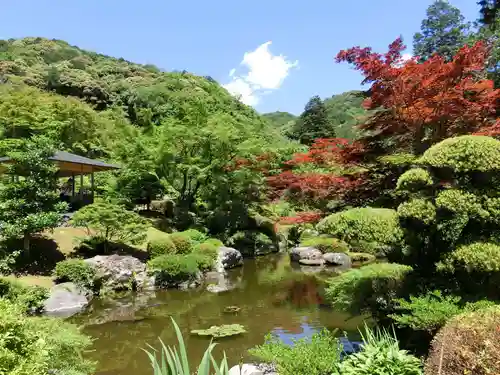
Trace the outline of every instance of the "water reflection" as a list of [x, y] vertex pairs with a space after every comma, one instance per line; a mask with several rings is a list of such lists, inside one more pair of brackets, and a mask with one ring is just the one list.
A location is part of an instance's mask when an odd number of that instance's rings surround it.
[[[207, 292], [204, 287], [189, 291], [158, 291], [148, 295], [132, 296], [112, 301], [95, 301], [87, 314], [74, 318], [78, 322], [86, 325], [85, 331], [96, 339], [91, 357], [99, 362], [98, 375], [137, 375], [149, 367], [148, 359], [141, 349], [151, 345], [158, 348], [158, 336], [169, 346], [177, 343], [170, 321], [170, 316], [174, 317], [183, 332], [193, 366], [198, 364], [210, 339], [191, 335], [190, 330], [207, 328], [214, 325], [239, 323], [246, 327], [247, 334], [220, 340], [215, 352], [216, 357], [225, 351], [232, 366], [242, 360], [250, 360], [247, 350], [253, 346], [262, 344], [266, 334], [271, 332], [287, 343], [295, 339], [311, 336], [314, 331], [324, 327], [337, 328], [341, 331], [355, 331], [361, 323], [361, 318], [351, 319], [347, 316], [319, 306], [323, 301], [323, 289], [321, 279], [315, 276], [306, 276], [289, 269], [283, 257], [267, 257], [254, 260], [246, 260], [244, 267], [228, 273], [229, 282], [237, 284], [237, 288], [219, 294]], [[232, 314], [223, 313], [226, 306], [238, 306], [241, 310]]]

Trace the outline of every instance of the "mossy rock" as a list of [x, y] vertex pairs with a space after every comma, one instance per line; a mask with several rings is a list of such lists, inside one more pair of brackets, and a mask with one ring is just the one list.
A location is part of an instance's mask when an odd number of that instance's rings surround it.
[[239, 324], [229, 324], [231, 325], [212, 326], [207, 329], [191, 330], [191, 334], [202, 336], [210, 336], [214, 338], [228, 337], [242, 334], [247, 332], [246, 331], [245, 327]]
[[353, 252], [349, 252], [348, 254], [351, 258], [352, 262], [361, 262], [365, 263], [371, 262], [369, 263], [376, 261], [376, 257], [374, 255], [367, 253]]

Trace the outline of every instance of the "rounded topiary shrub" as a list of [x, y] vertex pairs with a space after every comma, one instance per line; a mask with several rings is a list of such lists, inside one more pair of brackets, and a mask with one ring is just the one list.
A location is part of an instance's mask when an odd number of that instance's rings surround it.
[[335, 238], [323, 237], [315, 237], [313, 238], [309, 238], [301, 242], [300, 246], [314, 247], [319, 250], [323, 253], [349, 253], [349, 245], [345, 242], [341, 240]]
[[454, 272], [459, 271], [464, 271], [472, 273], [495, 273], [500, 272], [500, 245], [493, 243], [476, 242], [468, 245], [462, 245], [446, 256], [445, 260], [438, 265], [438, 269], [442, 271]]
[[481, 375], [500, 374], [500, 306], [499, 305], [460, 315], [453, 318], [440, 330], [433, 340], [429, 356], [425, 365], [425, 375], [431, 375], [439, 374], [444, 375], [459, 375], [468, 374]]
[[194, 244], [190, 237], [184, 233], [180, 232], [176, 232], [169, 235], [169, 237], [175, 246], [177, 254], [189, 254], [192, 250]]
[[405, 278], [413, 270], [409, 266], [392, 263], [380, 263], [363, 266], [357, 269], [352, 269], [332, 278], [327, 281], [326, 296], [328, 301], [337, 309], [341, 311], [345, 311], [355, 315], [366, 313], [381, 313], [388, 308], [394, 299], [400, 296]]
[[218, 254], [218, 250], [223, 244], [220, 240], [214, 239], [209, 239], [202, 243], [195, 245], [193, 249], [193, 254], [201, 254], [206, 255], [213, 259], [214, 260], [216, 259]]
[[176, 254], [174, 255], [162, 255], [148, 261], [148, 266], [149, 272], [155, 275], [156, 283], [160, 285], [166, 285], [175, 284], [195, 278], [199, 271], [198, 264], [199, 260], [195, 256]]
[[195, 229], [188, 229], [188, 230], [181, 232], [179, 232], [191, 239], [192, 242], [197, 243], [195, 244], [201, 243], [208, 239], [208, 236], [205, 234]]
[[96, 269], [91, 265], [87, 263], [81, 259], [67, 259], [57, 263], [55, 268], [53, 274], [57, 282], [72, 282], [80, 286], [88, 288], [93, 288], [96, 277]]
[[410, 192], [422, 190], [420, 189], [424, 188], [429, 187], [433, 185], [433, 181], [431, 175], [427, 170], [420, 168], [414, 168], [407, 171], [401, 175], [398, 179], [396, 187], [397, 190]]
[[448, 168], [457, 172], [466, 172], [473, 171], [486, 172], [500, 169], [500, 141], [490, 137], [473, 135], [465, 135], [463, 136], [449, 138], [431, 147], [418, 159], [417, 163], [437, 168]]
[[148, 243], [147, 247], [147, 251], [150, 258], [154, 258], [161, 255], [172, 254], [177, 254], [177, 249], [175, 245], [170, 236], [166, 235], [160, 237], [151, 239]]
[[325, 218], [318, 223], [317, 228], [320, 232], [342, 240], [348, 243], [353, 251], [382, 255], [381, 253], [389, 251], [389, 249], [400, 244], [402, 240], [402, 231], [400, 227], [396, 211], [391, 209], [365, 207], [363, 208], [355, 208], [333, 214]]

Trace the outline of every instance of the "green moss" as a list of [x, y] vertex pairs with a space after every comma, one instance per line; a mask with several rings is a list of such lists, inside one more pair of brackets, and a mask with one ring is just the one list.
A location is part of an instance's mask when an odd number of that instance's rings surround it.
[[376, 259], [377, 258], [373, 255], [369, 253], [363, 253], [353, 252], [349, 252], [348, 254], [353, 262], [374, 262]]
[[464, 136], [449, 138], [431, 147], [418, 159], [418, 163], [437, 168], [449, 168], [457, 172], [466, 172], [477, 171], [484, 172], [500, 170], [500, 141], [490, 137], [473, 135], [466, 135]]
[[321, 237], [315, 237], [307, 239], [300, 244], [300, 246], [308, 246], [313, 247], [319, 250], [323, 253], [329, 253], [327, 252], [338, 253], [347, 253], [349, 250], [349, 246], [345, 241], [339, 240], [335, 238]]
[[245, 327], [239, 324], [229, 324], [231, 325], [212, 326], [208, 329], [204, 329], [192, 330], [191, 334], [202, 336], [210, 336], [214, 338], [218, 338], [239, 335], [247, 332], [246, 331]]

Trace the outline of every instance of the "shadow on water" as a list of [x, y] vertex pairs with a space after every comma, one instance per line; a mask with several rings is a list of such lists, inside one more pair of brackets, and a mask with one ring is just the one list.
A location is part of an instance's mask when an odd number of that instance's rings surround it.
[[[135, 375], [149, 369], [149, 361], [142, 349], [150, 345], [159, 348], [159, 337], [168, 345], [176, 344], [175, 333], [171, 325], [170, 316], [174, 318], [182, 330], [193, 367], [198, 364], [210, 340], [206, 338], [190, 335], [190, 330], [207, 328], [213, 325], [238, 323], [244, 325], [247, 330], [245, 334], [219, 340], [214, 354], [218, 357], [225, 351], [232, 366], [243, 360], [253, 360], [246, 351], [250, 348], [263, 343], [265, 334], [272, 333], [288, 343], [294, 339], [311, 336], [313, 332], [322, 328], [337, 329], [341, 332], [355, 332], [364, 320], [360, 317], [351, 317], [334, 311], [323, 304], [323, 283], [317, 276], [294, 272], [282, 256], [268, 256], [245, 260], [244, 267], [230, 271], [228, 277], [235, 288], [229, 291], [217, 294], [206, 291], [206, 286], [191, 291], [167, 290], [129, 296], [112, 300], [95, 300], [87, 313], [74, 319], [85, 326], [85, 332], [96, 339], [91, 357], [99, 362], [97, 375]], [[240, 311], [230, 314], [223, 312], [227, 306], [238, 306]]]

